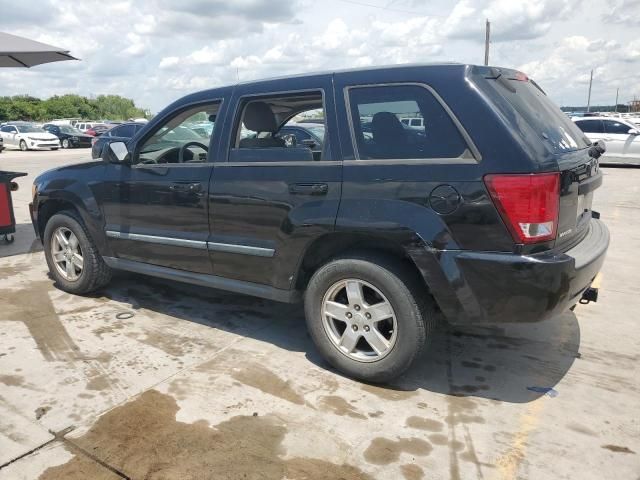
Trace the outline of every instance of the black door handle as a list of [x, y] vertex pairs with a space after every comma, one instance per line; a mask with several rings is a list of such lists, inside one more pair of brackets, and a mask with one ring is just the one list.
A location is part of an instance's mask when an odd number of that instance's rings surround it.
[[171, 191], [178, 192], [200, 193], [202, 190], [202, 183], [174, 183], [169, 186]]
[[328, 192], [328, 185], [325, 183], [312, 183], [306, 184], [301, 183], [297, 184], [293, 184], [289, 185], [289, 192], [292, 194], [315, 195], [326, 195]]

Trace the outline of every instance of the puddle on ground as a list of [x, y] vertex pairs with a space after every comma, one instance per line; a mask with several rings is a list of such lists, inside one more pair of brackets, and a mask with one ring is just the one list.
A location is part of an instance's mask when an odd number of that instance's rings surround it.
[[320, 399], [320, 403], [323, 410], [328, 411], [340, 416], [347, 416], [359, 419], [366, 419], [367, 417], [358, 411], [355, 407], [340, 396], [331, 395], [329, 396], [324, 396]]
[[52, 288], [51, 280], [31, 281], [26, 288], [12, 291], [3, 305], [5, 309], [0, 320], [17, 321], [24, 323], [44, 358], [49, 361], [56, 360], [68, 360], [75, 357], [79, 349], [70, 336], [60, 320], [49, 297], [49, 292]]
[[422, 469], [418, 466], [414, 464], [406, 464], [401, 466], [401, 471], [403, 475], [406, 480], [420, 480], [424, 477], [424, 473]]
[[1, 383], [7, 386], [22, 386], [24, 383], [24, 377], [17, 375], [0, 375], [0, 383]]
[[631, 450], [627, 447], [626, 446], [610, 445], [603, 445], [601, 448], [609, 450], [616, 453], [624, 453], [635, 454], [635, 452]]
[[264, 366], [256, 362], [243, 360], [247, 356], [246, 352], [242, 352], [237, 350], [229, 349], [221, 355], [197, 367], [196, 370], [211, 373], [223, 373], [229, 375], [240, 384], [249, 386], [257, 389], [265, 393], [282, 399], [295, 404], [304, 405], [305, 403], [303, 396], [294, 390], [290, 381], [286, 381]]
[[259, 364], [253, 363], [249, 363], [239, 367], [233, 367], [229, 374], [236, 380], [244, 384], [258, 389], [265, 393], [278, 397], [295, 404], [304, 405], [304, 400], [302, 396], [293, 390], [289, 381], [285, 381], [270, 370]]
[[424, 440], [417, 438], [399, 438], [398, 441], [380, 437], [374, 439], [364, 453], [365, 460], [370, 463], [378, 465], [386, 465], [398, 461], [401, 453], [407, 453], [413, 455], [425, 456], [430, 454], [432, 450], [431, 444]]
[[[285, 453], [281, 445], [287, 430], [278, 418], [266, 416], [236, 416], [213, 427], [203, 420], [191, 424], [175, 421], [179, 408], [173, 397], [151, 389], [133, 401], [107, 412], [81, 437], [68, 440], [131, 478], [160, 479], [170, 478], [189, 479], [211, 478], [216, 479], [307, 479], [324, 478], [348, 480], [372, 480], [371, 476], [351, 465], [339, 465], [317, 459], [305, 458], [283, 459], [279, 456]], [[84, 455], [78, 454], [65, 464], [47, 469], [41, 476], [41, 480], [79, 478], [75, 473], [86, 460]]]
[[416, 416], [412, 416], [406, 419], [406, 426], [417, 429], [429, 431], [434, 432], [440, 432], [444, 429], [444, 424], [436, 420], [424, 418]]
[[412, 397], [418, 394], [418, 390], [395, 390], [393, 386], [381, 387], [373, 385], [362, 384], [361, 388], [366, 392], [375, 395], [380, 398], [386, 400], [390, 400], [395, 401], [404, 400]]

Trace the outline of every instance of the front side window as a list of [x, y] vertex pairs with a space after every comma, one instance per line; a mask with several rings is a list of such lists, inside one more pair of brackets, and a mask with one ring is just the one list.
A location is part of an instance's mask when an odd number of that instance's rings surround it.
[[576, 122], [576, 124], [583, 132], [588, 133], [604, 133], [603, 122], [600, 120], [581, 120]]
[[[431, 92], [421, 86], [410, 85], [359, 87], [348, 90], [354, 132], [359, 159], [410, 159], [455, 158], [463, 156], [467, 150], [467, 145], [459, 130], [447, 112]], [[402, 119], [419, 118], [422, 123], [416, 128]]]
[[[157, 126], [152, 135], [144, 141], [139, 150], [135, 163], [150, 164], [208, 163], [210, 139], [215, 128], [215, 122], [220, 104], [216, 102], [197, 106], [181, 111]], [[139, 126], [129, 125], [132, 129]]]
[[620, 122], [616, 121], [607, 120], [603, 122], [605, 129], [606, 133], [615, 134], [628, 134], [628, 132], [632, 127]]

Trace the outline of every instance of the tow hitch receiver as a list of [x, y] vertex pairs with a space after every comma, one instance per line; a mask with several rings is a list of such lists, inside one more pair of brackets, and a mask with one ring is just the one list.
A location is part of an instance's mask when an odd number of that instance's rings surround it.
[[579, 302], [581, 304], [588, 304], [591, 302], [597, 302], [598, 296], [598, 288], [588, 287], [584, 292]]

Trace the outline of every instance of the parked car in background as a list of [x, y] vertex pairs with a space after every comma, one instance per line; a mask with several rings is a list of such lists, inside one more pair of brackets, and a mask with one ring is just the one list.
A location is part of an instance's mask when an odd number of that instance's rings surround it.
[[40, 128], [36, 127], [29, 123], [23, 122], [8, 122], [0, 127], [0, 135], [3, 139], [5, 147], [16, 147], [23, 151], [47, 149], [56, 150], [61, 147], [58, 137]]
[[636, 165], [640, 165], [640, 127], [626, 119], [605, 117], [589, 117], [587, 118], [574, 118], [573, 120], [576, 124], [592, 142], [601, 141], [603, 140], [606, 146], [606, 151], [599, 161], [603, 164], [610, 163]]
[[304, 146], [308, 148], [313, 152], [314, 160], [319, 160], [322, 152], [325, 133], [325, 129], [324, 124], [318, 124], [308, 123], [304, 124], [292, 122], [287, 122], [278, 132], [275, 137], [284, 139], [287, 147], [300, 146]]
[[85, 132], [90, 129], [94, 127], [96, 125], [100, 124], [100, 122], [90, 121], [92, 122], [82, 121], [78, 121], [74, 126], [74, 127], [83, 132]]
[[91, 141], [92, 137], [69, 125], [65, 125], [45, 124], [43, 127], [44, 130], [56, 136], [60, 140], [62, 148], [69, 149], [67, 148], [86, 147], [91, 147]]
[[422, 118], [408, 118], [404, 117], [406, 118], [400, 118], [401, 123], [402, 123], [407, 126], [412, 127], [420, 128], [424, 128], [424, 119]]
[[136, 134], [145, 125], [135, 122], [126, 123], [118, 124], [111, 128], [105, 131], [102, 135], [94, 137], [91, 142], [92, 146], [92, 159], [100, 158], [104, 145], [115, 141], [126, 142]]
[[114, 126], [103, 124], [95, 124], [94, 126], [90, 128], [85, 131], [86, 134], [94, 137], [99, 136], [106, 132], [108, 130], [112, 128]]
[[[533, 81], [519, 71], [482, 66], [449, 64], [404, 66], [319, 73], [244, 83], [194, 93], [171, 104], [127, 142], [115, 141], [104, 148], [102, 160], [47, 171], [35, 179], [30, 210], [36, 234], [42, 240], [49, 271], [59, 289], [81, 295], [105, 286], [119, 269], [286, 302], [304, 301], [307, 326], [311, 337], [325, 360], [345, 374], [374, 383], [395, 379], [422, 355], [440, 317], [462, 326], [538, 322], [558, 315], [582, 301], [594, 301], [597, 292], [590, 287], [603, 264], [609, 241], [608, 229], [591, 206], [604, 177], [597, 164], [601, 152]], [[293, 117], [321, 110], [326, 130], [319, 160], [304, 144], [288, 144], [277, 136]], [[212, 136], [203, 137], [187, 127], [203, 118], [215, 119]], [[399, 118], [417, 113], [428, 120], [422, 132], [403, 126]]]

